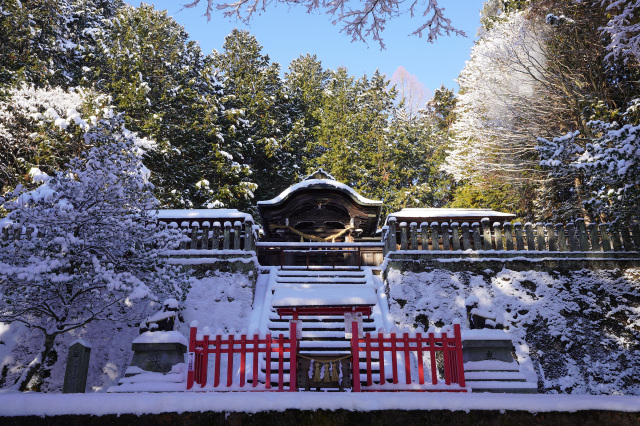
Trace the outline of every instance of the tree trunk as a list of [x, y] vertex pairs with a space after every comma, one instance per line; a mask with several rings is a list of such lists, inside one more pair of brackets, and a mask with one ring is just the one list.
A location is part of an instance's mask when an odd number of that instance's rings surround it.
[[52, 354], [55, 338], [57, 334], [45, 334], [45, 340], [43, 349], [31, 362], [18, 380], [12, 388], [22, 391], [30, 390], [33, 391], [40, 391], [43, 381], [43, 372], [49, 358]]

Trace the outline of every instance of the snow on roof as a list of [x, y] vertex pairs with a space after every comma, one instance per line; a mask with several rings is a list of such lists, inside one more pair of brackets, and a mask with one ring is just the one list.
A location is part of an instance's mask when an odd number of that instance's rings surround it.
[[375, 305], [377, 302], [377, 297], [374, 289], [370, 287], [366, 287], [362, 285], [315, 285], [310, 288], [290, 287], [282, 287], [275, 290], [272, 302], [273, 307], [312, 306], [335, 306], [358, 305]]
[[293, 185], [285, 190], [276, 197], [270, 200], [263, 201], [259, 201], [257, 205], [270, 205], [280, 203], [287, 198], [293, 193], [304, 188], [323, 189], [337, 189], [346, 192], [356, 201], [363, 205], [381, 206], [383, 203], [382, 201], [369, 199], [364, 197], [358, 193], [352, 188], [347, 185], [331, 179], [308, 179]]
[[254, 220], [250, 214], [241, 212], [236, 209], [158, 209], [155, 212], [157, 219], [237, 219], [242, 219], [252, 221]]
[[405, 218], [437, 218], [444, 217], [448, 218], [465, 217], [476, 217], [479, 219], [486, 217], [495, 217], [512, 218], [516, 215], [509, 213], [498, 212], [490, 209], [452, 208], [405, 208], [401, 210], [402, 211], [390, 213], [388, 217]]

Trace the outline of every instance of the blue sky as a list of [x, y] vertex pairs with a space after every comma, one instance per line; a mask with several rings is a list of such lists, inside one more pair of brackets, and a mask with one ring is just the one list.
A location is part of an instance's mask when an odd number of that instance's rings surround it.
[[[185, 28], [193, 40], [197, 40], [206, 54], [214, 49], [221, 50], [225, 37], [234, 28], [248, 29], [263, 47], [263, 54], [268, 54], [272, 61], [280, 63], [284, 71], [292, 60], [305, 53], [316, 54], [325, 68], [335, 69], [341, 66], [347, 67], [351, 75], [360, 76], [364, 74], [370, 75], [378, 68], [390, 78], [396, 69], [401, 66], [414, 75], [432, 92], [442, 84], [450, 88], [458, 89], [454, 81], [468, 58], [479, 24], [479, 12], [485, 0], [441, 0], [440, 4], [445, 7], [445, 15], [451, 19], [454, 26], [465, 31], [468, 37], [444, 36], [431, 45], [425, 39], [407, 35], [420, 25], [420, 20], [401, 17], [389, 22], [383, 35], [387, 50], [381, 51], [379, 45], [371, 40], [368, 44], [360, 42], [351, 42], [349, 37], [340, 32], [340, 24], [332, 26], [330, 17], [323, 13], [308, 15], [303, 7], [290, 7], [282, 4], [270, 7], [261, 16], [254, 16], [248, 27], [241, 22], [225, 18], [217, 11], [209, 22], [203, 17], [205, 0], [196, 9], [180, 10], [184, 0], [160, 0], [151, 2], [157, 9], [164, 10]], [[139, 5], [137, 1], [128, 1], [134, 5]]]

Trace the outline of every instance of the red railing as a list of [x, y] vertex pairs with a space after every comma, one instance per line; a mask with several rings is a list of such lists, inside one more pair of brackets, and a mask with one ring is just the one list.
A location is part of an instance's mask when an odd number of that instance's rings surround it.
[[[245, 387], [247, 371], [247, 355], [250, 359], [252, 388], [257, 388], [259, 383], [259, 360], [263, 354], [266, 363], [264, 381], [264, 390], [271, 390], [271, 370], [273, 355], [278, 354], [277, 366], [278, 384], [277, 391], [283, 391], [285, 380], [284, 367], [285, 355], [289, 354], [290, 371], [289, 376], [289, 391], [296, 391], [296, 375], [297, 362], [296, 357], [298, 345], [296, 334], [297, 330], [297, 322], [290, 322], [290, 338], [285, 338], [281, 333], [276, 339], [269, 334], [261, 336], [256, 334], [251, 337], [244, 335], [229, 335], [225, 337], [221, 336], [198, 335], [197, 324], [191, 327], [190, 332], [188, 362], [187, 389], [191, 389], [196, 382], [202, 388], [206, 387], [209, 364], [209, 354], [213, 354], [214, 379], [213, 388], [220, 388], [220, 374], [223, 357], [226, 353], [226, 385], [227, 391]], [[234, 355], [240, 355], [238, 374], [234, 373]]]
[[[418, 333], [404, 333], [400, 335], [393, 333], [378, 333], [376, 337], [367, 332], [363, 338], [358, 338], [358, 324], [355, 320], [352, 324], [353, 333], [351, 340], [354, 376], [353, 385], [353, 391], [361, 392], [361, 385], [358, 375], [360, 368], [359, 352], [364, 352], [366, 359], [366, 390], [410, 390], [459, 391], [466, 392], [463, 365], [461, 336], [459, 324], [454, 324], [453, 337], [449, 337], [448, 333], [429, 333], [425, 335]], [[439, 380], [436, 360], [437, 352], [441, 352], [444, 366], [444, 386]], [[392, 382], [395, 387], [386, 383], [385, 354], [389, 354], [391, 359], [391, 368]], [[429, 359], [431, 386], [425, 386], [425, 354]], [[372, 369], [373, 360], [377, 360], [379, 367], [379, 378], [378, 383], [374, 385]], [[399, 383], [399, 364], [404, 364], [404, 372], [405, 382], [404, 386]], [[417, 377], [412, 377], [412, 363], [417, 371]], [[403, 355], [399, 361], [399, 354]]]

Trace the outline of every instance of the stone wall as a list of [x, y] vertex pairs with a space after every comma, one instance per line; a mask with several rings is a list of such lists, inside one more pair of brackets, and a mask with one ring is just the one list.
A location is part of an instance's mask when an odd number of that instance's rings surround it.
[[453, 260], [420, 259], [405, 256], [388, 259], [384, 273], [392, 317], [398, 326], [413, 328], [439, 327], [461, 319], [464, 328], [467, 313], [464, 303], [470, 298], [479, 300], [479, 308], [493, 313], [498, 322], [505, 324], [506, 330], [514, 342], [516, 356], [529, 379], [537, 380], [539, 392], [553, 393], [630, 394], [640, 395], [640, 268], [637, 260], [609, 259], [531, 259]]

